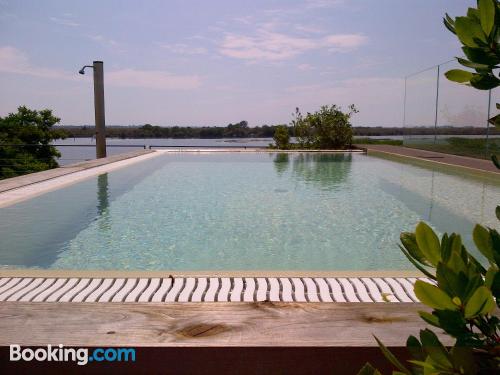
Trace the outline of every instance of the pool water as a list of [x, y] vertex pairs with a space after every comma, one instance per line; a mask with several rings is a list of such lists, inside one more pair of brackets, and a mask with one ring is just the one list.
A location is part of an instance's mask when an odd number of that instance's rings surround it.
[[468, 245], [472, 247], [470, 234], [475, 222], [498, 228], [493, 208], [500, 202], [500, 181], [496, 177], [481, 178], [463, 173], [455, 174], [441, 167], [424, 167], [378, 157], [356, 154], [300, 153], [208, 153], [169, 153], [0, 209], [0, 266], [10, 268], [152, 270], [393, 270], [413, 269], [398, 248], [399, 232], [413, 230], [418, 221], [425, 220], [439, 232], [460, 232]]

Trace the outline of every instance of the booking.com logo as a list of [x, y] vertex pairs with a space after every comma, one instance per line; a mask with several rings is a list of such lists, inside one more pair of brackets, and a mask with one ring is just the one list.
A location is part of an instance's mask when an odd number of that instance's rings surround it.
[[47, 348], [38, 348], [34, 349], [28, 348], [23, 348], [19, 345], [10, 345], [10, 361], [38, 361], [42, 362], [46, 361], [63, 362], [75, 362], [79, 365], [85, 365], [91, 362], [136, 362], [136, 353], [135, 348], [98, 348], [92, 349], [90, 354], [88, 348], [67, 348], [60, 344], [57, 346], [47, 345]]

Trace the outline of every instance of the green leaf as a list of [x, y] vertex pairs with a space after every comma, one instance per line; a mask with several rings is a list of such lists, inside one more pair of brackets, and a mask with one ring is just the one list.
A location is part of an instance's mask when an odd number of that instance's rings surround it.
[[460, 83], [469, 83], [473, 76], [473, 73], [459, 69], [454, 69], [447, 71], [445, 74], [446, 78], [452, 81]]
[[441, 328], [440, 322], [438, 317], [434, 315], [424, 311], [419, 311], [418, 313], [421, 318], [426, 322], [431, 325], [436, 327]]
[[455, 34], [455, 30], [454, 21], [448, 14], [445, 14], [445, 18], [443, 18], [443, 22], [445, 26], [448, 30], [454, 34]]
[[494, 262], [493, 249], [492, 239], [488, 230], [482, 226], [477, 223], [473, 231], [473, 239], [475, 244], [478, 249], [490, 262]]
[[411, 375], [411, 372], [396, 358], [380, 340], [375, 336], [374, 336], [379, 346], [379, 347], [384, 355], [393, 365], [404, 373], [404, 374]]
[[475, 19], [475, 20], [480, 22], [480, 18], [478, 9], [472, 8], [468, 8], [467, 13], [467, 17]]
[[380, 375], [382, 374], [369, 363], [366, 363], [363, 367], [358, 373], [357, 375]]
[[410, 255], [402, 246], [399, 246], [401, 250], [403, 253], [412, 264], [425, 275], [430, 278], [434, 280], [436, 280], [435, 276], [428, 271]]
[[489, 36], [494, 25], [495, 21], [495, 14], [496, 6], [493, 0], [479, 0], [478, 5], [479, 15], [481, 26], [486, 36]]
[[417, 225], [415, 234], [417, 244], [421, 252], [430, 263], [435, 266], [441, 261], [441, 251], [440, 246], [439, 239], [432, 229], [428, 225], [423, 222], [421, 222]]
[[449, 310], [436, 310], [433, 315], [435, 315], [439, 322], [439, 327], [445, 331], [445, 332], [454, 337], [462, 336], [464, 332], [467, 332], [466, 322], [463, 316], [461, 311], [457, 310], [453, 311]]
[[464, 374], [476, 374], [478, 371], [477, 361], [473, 353], [473, 349], [469, 347], [461, 346], [455, 346], [451, 348], [450, 353], [452, 361], [456, 368], [461, 368]]
[[[462, 249], [462, 245], [461, 236], [453, 233], [451, 237], [450, 235], [451, 245], [451, 254], [456, 253], [458, 254], [461, 250]], [[448, 257], [447, 257], [448, 259], [450, 258]]]
[[500, 84], [500, 80], [498, 79], [494, 76], [490, 74], [485, 75], [483, 74], [473, 74], [473, 76], [470, 81], [470, 85], [475, 88], [481, 90], [488, 90], [493, 89], [499, 86]]
[[472, 62], [465, 59], [459, 58], [457, 58], [458, 62], [462, 65], [473, 69], [489, 69], [490, 67], [489, 65], [478, 63]]
[[456, 34], [462, 43], [467, 46], [472, 47], [480, 47], [478, 40], [485, 43], [486, 42], [486, 38], [481, 26], [478, 22], [471, 18], [465, 17], [457, 17], [455, 20], [455, 30]]
[[494, 54], [482, 48], [474, 48], [465, 46], [461, 48], [469, 61], [487, 65], [490, 66], [496, 66], [499, 62], [499, 58]]
[[485, 286], [491, 290], [492, 288], [493, 282], [496, 275], [499, 271], [497, 267], [493, 266], [491, 266], [488, 270], [485, 277], [484, 284]]
[[422, 343], [422, 347], [425, 352], [432, 358], [435, 363], [444, 368], [448, 368], [452, 367], [452, 365], [448, 352], [442, 344], [434, 333], [430, 329], [420, 330], [420, 340]]
[[420, 280], [417, 280], [414, 285], [414, 292], [417, 297], [421, 302], [430, 307], [437, 309], [442, 309], [457, 310], [458, 308], [453, 302], [451, 297], [446, 293], [437, 287], [435, 286]]
[[411, 256], [416, 260], [421, 263], [425, 265], [429, 265], [431, 264], [427, 261], [417, 245], [415, 234], [410, 232], [402, 232], [400, 235], [400, 240], [404, 247]]
[[436, 275], [438, 283], [439, 288], [441, 289], [451, 296], [456, 296], [462, 299], [464, 296], [464, 294], [467, 284], [466, 282], [464, 283], [459, 276], [453, 269], [448, 267], [442, 263], [439, 263], [437, 268]]
[[484, 315], [489, 313], [493, 311], [495, 307], [495, 303], [491, 291], [487, 287], [481, 286], [476, 290], [467, 303], [465, 307], [464, 313], [466, 318], [469, 319], [474, 317], [478, 315]]
[[408, 350], [413, 358], [414, 358], [421, 361], [425, 360], [426, 355], [422, 348], [422, 346], [419, 341], [415, 336], [411, 335], [410, 335], [407, 340], [406, 345]]
[[[498, 128], [500, 128], [500, 114], [498, 115], [496, 115], [488, 120], [488, 122]], [[500, 167], [496, 166], [499, 168], [500, 170]]]
[[499, 299], [500, 297], [500, 272], [497, 272], [494, 277], [490, 288], [494, 297], [494, 298]]

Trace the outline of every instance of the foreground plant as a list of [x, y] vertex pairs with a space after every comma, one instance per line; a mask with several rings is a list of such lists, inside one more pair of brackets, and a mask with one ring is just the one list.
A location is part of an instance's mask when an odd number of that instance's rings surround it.
[[[424, 304], [433, 309], [431, 313], [423, 311], [419, 312], [420, 317], [430, 325], [441, 329], [447, 335], [454, 339], [454, 345], [448, 349], [440, 341], [434, 332], [428, 329], [421, 330], [419, 337], [409, 336], [406, 345], [412, 358], [407, 367], [399, 360], [377, 339], [378, 344], [386, 357], [398, 370], [392, 374], [489, 374], [500, 373], [500, 320], [493, 313], [500, 304], [500, 234], [494, 229], [476, 225], [473, 231], [474, 243], [489, 265], [485, 268], [463, 245], [460, 235], [454, 233], [450, 235], [444, 234], [440, 240], [428, 225], [420, 222], [414, 233], [406, 232], [401, 234], [401, 250], [413, 265], [434, 282], [428, 283], [420, 280], [415, 283], [414, 290], [416, 296]], [[500, 62], [500, 53], [498, 42], [500, 38], [500, 6], [498, 0], [478, 0], [478, 8], [469, 8], [466, 17], [458, 17], [454, 20], [447, 15], [444, 21], [447, 28], [455, 34], [463, 44], [463, 50], [468, 59], [457, 58], [461, 64], [475, 70], [472, 72], [456, 69], [445, 73], [448, 79], [482, 90], [488, 90], [500, 86], [500, 81], [496, 76]], [[360, 372], [360, 375], [381, 374], [368, 363]], [[488, 120], [500, 128], [500, 115]], [[500, 170], [498, 158], [494, 154], [491, 159]], [[496, 206], [496, 216], [500, 221], [500, 206]]]
[[[450, 235], [444, 234], [440, 240], [429, 225], [422, 222], [417, 225], [415, 233], [405, 232], [401, 234], [401, 250], [409, 260], [433, 282], [416, 281], [414, 289], [415, 294], [422, 303], [433, 309], [431, 313], [419, 310], [420, 317], [429, 324], [442, 330], [456, 340], [452, 348], [448, 350], [440, 341], [434, 332], [428, 329], [421, 330], [419, 337], [410, 336], [407, 341], [407, 348], [412, 357], [410, 361], [411, 367], [405, 366], [377, 339], [379, 346], [386, 357], [398, 370], [392, 374], [492, 374], [500, 371], [500, 326], [498, 317], [491, 314], [500, 303], [500, 235], [496, 230], [476, 225], [473, 232], [474, 243], [480, 252], [487, 260], [489, 265], [486, 269], [467, 250], [463, 244], [460, 235], [454, 233]], [[375, 374], [380, 373], [368, 364], [359, 374]]]

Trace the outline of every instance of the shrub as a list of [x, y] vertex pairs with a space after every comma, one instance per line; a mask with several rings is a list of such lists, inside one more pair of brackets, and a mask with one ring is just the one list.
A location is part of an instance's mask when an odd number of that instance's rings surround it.
[[354, 105], [349, 105], [349, 112], [342, 112], [341, 108], [335, 105], [329, 106], [322, 106], [319, 111], [303, 116], [298, 108], [296, 108], [295, 116], [292, 122], [300, 148], [321, 149], [344, 149], [352, 146], [353, 132], [350, 119], [353, 114], [358, 112]]
[[62, 130], [54, 130], [52, 127], [61, 120], [54, 116], [51, 110], [46, 110], [36, 111], [20, 106], [17, 113], [11, 113], [7, 116], [0, 119], [0, 152], [0, 158], [2, 162], [0, 168], [0, 179], [44, 170], [57, 167], [58, 165], [56, 159], [60, 154], [55, 147], [51, 146], [50, 142], [55, 139], [66, 137], [66, 133]]
[[289, 135], [287, 126], [281, 125], [280, 125], [276, 127], [273, 138], [275, 143], [276, 148], [285, 150], [290, 148], [290, 137]]

